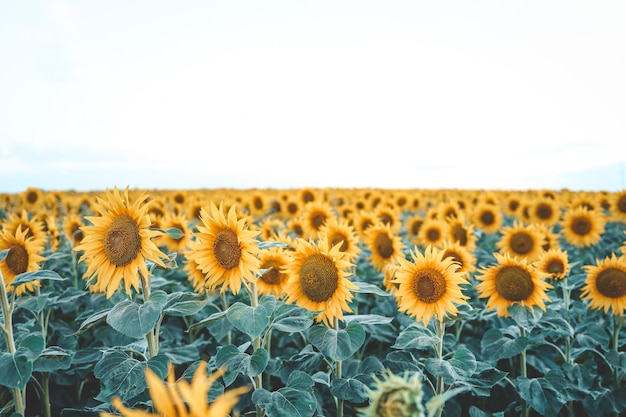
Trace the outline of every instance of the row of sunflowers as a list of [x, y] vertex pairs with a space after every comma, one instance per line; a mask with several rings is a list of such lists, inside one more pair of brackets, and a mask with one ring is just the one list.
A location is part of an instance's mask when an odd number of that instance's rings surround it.
[[0, 195], [0, 367], [0, 416], [339, 416], [531, 416], [620, 415], [626, 411], [626, 338], [620, 330], [626, 323], [626, 191], [395, 189], [247, 189], [151, 190], [115, 188], [88, 192], [28, 190]]

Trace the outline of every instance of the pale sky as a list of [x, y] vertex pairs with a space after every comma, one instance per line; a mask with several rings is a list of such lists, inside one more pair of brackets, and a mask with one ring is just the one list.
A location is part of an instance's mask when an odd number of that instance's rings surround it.
[[133, 188], [224, 188], [365, 187], [406, 188], [622, 190], [626, 187], [626, 4], [625, 0], [492, 1], [295, 1], [4, 1], [0, 2], [0, 192], [20, 192], [31, 186], [51, 190], [89, 190], [129, 186]]

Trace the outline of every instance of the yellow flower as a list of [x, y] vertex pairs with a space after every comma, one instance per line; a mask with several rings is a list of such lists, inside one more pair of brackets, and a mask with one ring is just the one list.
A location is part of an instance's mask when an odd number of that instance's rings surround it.
[[381, 222], [378, 222], [368, 228], [365, 243], [366, 247], [372, 252], [369, 256], [372, 267], [378, 271], [382, 272], [386, 264], [395, 262], [404, 257], [403, 251], [405, 247], [400, 236], [392, 234], [389, 225], [386, 225]]
[[347, 278], [355, 265], [345, 259], [345, 254], [340, 249], [340, 244], [330, 247], [327, 238], [323, 237], [316, 242], [299, 238], [294, 241], [295, 250], [290, 253], [290, 262], [282, 269], [289, 277], [285, 291], [287, 296], [286, 302], [295, 304], [310, 311], [321, 312], [315, 317], [318, 322], [322, 321], [329, 327], [333, 327], [333, 322], [335, 318], [343, 320], [343, 311], [352, 312], [348, 304], [353, 298], [351, 291], [359, 288]]
[[0, 271], [9, 292], [14, 290], [17, 297], [27, 291], [34, 291], [35, 287], [40, 287], [39, 281], [33, 281], [20, 285], [15, 288], [9, 285], [14, 282], [15, 277], [23, 273], [36, 271], [41, 268], [40, 262], [46, 261], [42, 254], [44, 247], [36, 243], [33, 237], [27, 237], [27, 231], [18, 226], [14, 233], [9, 230], [4, 230], [0, 231], [0, 251], [7, 249], [9, 250], [4, 260], [0, 262]]
[[196, 225], [198, 231], [194, 233], [195, 239], [190, 242], [186, 257], [195, 262], [206, 276], [205, 287], [210, 291], [219, 288], [222, 293], [230, 289], [235, 295], [239, 292], [243, 279], [253, 283], [259, 273], [258, 244], [256, 237], [260, 232], [248, 229], [247, 218], [238, 218], [235, 204], [231, 206], [226, 217], [222, 202], [218, 207], [211, 201], [210, 214], [203, 208], [201, 212], [201, 224]]
[[496, 265], [480, 268], [479, 275], [475, 276], [480, 282], [476, 287], [480, 298], [488, 298], [486, 306], [487, 310], [496, 309], [499, 317], [509, 317], [508, 308], [514, 304], [522, 304], [529, 308], [537, 306], [545, 312], [546, 308], [544, 301], [550, 300], [545, 291], [553, 287], [543, 280], [539, 272], [527, 259], [515, 257], [507, 253], [503, 255], [496, 252], [494, 255], [497, 261]]
[[582, 266], [586, 272], [587, 277], [581, 293], [581, 299], [590, 301], [590, 306], [592, 309], [603, 310], [606, 315], [611, 309], [612, 315], [623, 315], [626, 311], [626, 260], [623, 256], [618, 258], [615, 254], [600, 260], [596, 260], [596, 265], [588, 265]]
[[429, 246], [421, 254], [415, 246], [410, 252], [411, 260], [399, 259], [400, 268], [396, 271], [395, 278], [392, 282], [398, 284], [398, 288], [394, 293], [398, 303], [399, 310], [407, 313], [426, 326], [432, 317], [436, 317], [439, 321], [443, 321], [448, 315], [455, 315], [458, 311], [456, 304], [465, 304], [468, 297], [462, 293], [461, 285], [468, 283], [464, 273], [458, 271], [459, 266], [452, 257], [444, 257], [446, 251]]
[[277, 298], [281, 298], [284, 294], [288, 279], [288, 275], [283, 272], [283, 267], [288, 264], [289, 258], [283, 247], [272, 247], [261, 250], [259, 258], [260, 262], [260, 267], [263, 272], [256, 281], [259, 295], [269, 294], [273, 295]]
[[98, 198], [94, 208], [99, 216], [84, 216], [92, 224], [82, 226], [83, 240], [73, 250], [83, 252], [80, 259], [88, 266], [84, 276], [95, 291], [106, 292], [106, 297], [110, 298], [123, 280], [125, 292], [130, 295], [132, 288], [138, 290], [140, 273], [146, 279], [149, 275], [147, 261], [151, 261], [165, 268], [162, 258], [167, 256], [158, 249], [152, 239], [160, 235], [160, 232], [150, 229], [151, 221], [148, 212], [149, 204], [144, 202], [149, 196], [144, 192], [131, 204], [127, 188], [122, 196], [116, 186], [112, 192], [107, 189], [104, 198]]
[[[249, 387], [241, 387], [230, 389], [226, 391], [209, 404], [208, 399], [208, 393], [211, 387], [224, 372], [223, 367], [208, 377], [206, 362], [201, 361], [195, 371], [190, 383], [183, 379], [175, 380], [174, 368], [172, 364], [168, 364], [167, 384], [163, 382], [153, 371], [148, 368], [145, 373], [148, 389], [155, 413], [142, 410], [135, 410], [126, 408], [119, 397], [114, 397], [112, 401], [113, 406], [125, 417], [228, 417], [239, 401], [241, 395], [249, 391]], [[116, 417], [111, 413], [101, 412], [99, 417]]]
[[576, 247], [587, 247], [592, 246], [599, 242], [605, 230], [606, 217], [597, 210], [589, 210], [583, 206], [575, 208], [568, 210], [564, 213], [560, 222], [561, 228], [561, 235], [566, 242]]
[[543, 244], [543, 235], [532, 225], [524, 225], [516, 219], [512, 226], [506, 226], [501, 228], [501, 238], [496, 242], [496, 246], [501, 254], [509, 253], [513, 256], [522, 257], [532, 261], [538, 257], [543, 251], [542, 242]]
[[560, 280], [568, 276], [570, 271], [571, 265], [570, 265], [567, 252], [559, 248], [553, 248], [542, 253], [534, 263], [535, 266], [539, 272], [554, 280]]

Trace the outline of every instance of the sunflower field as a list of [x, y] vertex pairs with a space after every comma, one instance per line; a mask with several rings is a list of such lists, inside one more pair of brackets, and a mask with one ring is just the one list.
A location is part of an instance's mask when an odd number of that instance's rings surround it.
[[331, 188], [158, 190], [114, 188], [87, 192], [30, 189], [0, 197], [0, 416], [130, 417], [149, 416], [325, 416], [448, 416], [626, 416], [626, 229], [626, 191], [394, 189], [339, 189]]

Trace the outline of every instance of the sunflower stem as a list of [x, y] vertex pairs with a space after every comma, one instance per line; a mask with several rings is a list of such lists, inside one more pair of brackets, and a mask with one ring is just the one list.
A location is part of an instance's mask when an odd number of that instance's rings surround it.
[[[564, 310], [567, 315], [568, 322], [570, 317], [569, 315], [570, 301], [571, 290], [568, 284], [568, 277], [567, 275], [563, 278], [562, 285]], [[567, 335], [565, 339], [565, 363], [572, 364], [572, 358], [571, 354], [572, 346], [572, 340], [571, 336]], [[570, 416], [574, 416], [573, 404], [571, 400], [566, 402], [566, 407]]]
[[[619, 343], [619, 336], [621, 329], [621, 323], [617, 321], [617, 316], [613, 316], [613, 336], [611, 345], [611, 349], [616, 353], [618, 353]], [[613, 380], [613, 384], [616, 390], [620, 387], [618, 376], [618, 366], [612, 366]], [[619, 417], [619, 413], [616, 413], [614, 416]]]
[[[150, 329], [146, 335], [148, 346], [149, 354], [149, 358], [155, 357], [158, 353], [158, 341], [155, 335], [155, 329]], [[149, 301], [151, 294], [150, 282], [149, 277], [145, 277], [140, 273], [139, 275], [141, 280], [142, 288], [143, 302], [146, 303]]]
[[[527, 378], [527, 366], [526, 347], [520, 352], [520, 373], [522, 378]], [[529, 417], [529, 409], [526, 401], [522, 399], [522, 417]], [[520, 326], [520, 336], [525, 338], [526, 333], [524, 328]]]
[[[224, 292], [220, 292], [220, 298], [222, 303], [222, 307], [223, 311], [227, 311], [229, 307], [229, 304], [227, 299], [226, 298], [226, 293]], [[230, 345], [232, 341], [232, 333], [230, 329], [228, 329], [226, 337], [227, 337], [226, 344]]]
[[[443, 341], [445, 333], [445, 323], [442, 321], [437, 321], [437, 334], [438, 340], [436, 348], [436, 353], [437, 359], [442, 360], [443, 356]], [[438, 376], [436, 386], [436, 395], [442, 395], [445, 389], [444, 384], [443, 376]], [[437, 417], [441, 417], [442, 416], [445, 404], [442, 404], [437, 411]]]
[[[337, 417], [343, 417], [344, 405], [344, 400], [336, 397], [337, 413]], [[342, 360], [337, 360], [335, 364], [335, 378], [342, 378]], [[335, 316], [333, 319], [333, 326], [335, 331], [339, 331], [339, 324], [338, 317]]]
[[[256, 282], [251, 282], [245, 286], [249, 293], [251, 306], [252, 308], [256, 308], [258, 305], [258, 291], [257, 287]], [[263, 374], [262, 372], [255, 377], [254, 381], [255, 389], [262, 389], [263, 385]], [[260, 335], [253, 338], [253, 346], [255, 351], [261, 348], [261, 337]], [[256, 413], [257, 417], [261, 417], [265, 414], [263, 408], [257, 405], [256, 408]]]
[[[12, 326], [12, 316], [15, 304], [15, 291], [13, 291], [11, 301], [9, 301], [6, 287], [2, 273], [0, 271], [0, 302], [4, 319], [4, 325], [3, 332], [5, 336], [7, 346], [9, 354], [14, 354], [16, 350]], [[13, 395], [14, 403], [14, 408], [16, 412], [24, 415], [26, 406], [25, 403], [25, 397], [19, 388], [12, 388], [11, 390]]]

